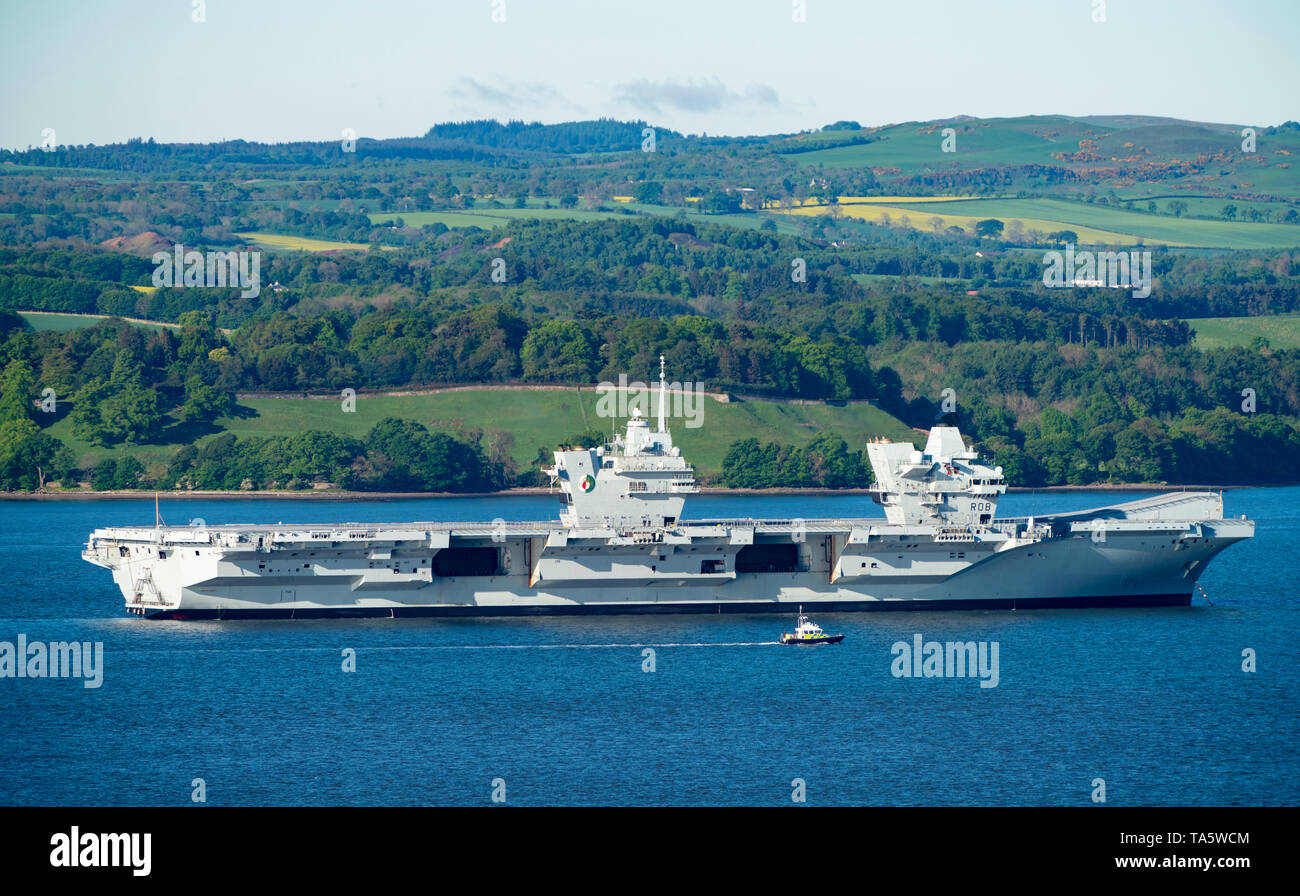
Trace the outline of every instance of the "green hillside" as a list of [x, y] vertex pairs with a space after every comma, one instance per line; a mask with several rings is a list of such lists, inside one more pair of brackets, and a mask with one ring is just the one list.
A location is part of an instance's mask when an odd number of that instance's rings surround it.
[[1251, 317], [1216, 318], [1196, 318], [1186, 320], [1196, 333], [1195, 344], [1202, 349], [1224, 348], [1238, 346], [1249, 347], [1255, 339], [1263, 337], [1272, 349], [1300, 349], [1300, 315], [1289, 314]]
[[[1195, 184], [1199, 193], [1212, 189], [1300, 198], [1300, 184], [1291, 165], [1300, 154], [1300, 133], [1285, 130], [1269, 135], [1257, 127], [1255, 152], [1242, 151], [1241, 126], [1130, 116], [1078, 119], [1052, 115], [998, 119], [962, 119], [889, 125], [871, 132], [875, 142], [819, 150], [796, 156], [800, 163], [808, 167], [899, 169], [878, 172], [883, 176], [1022, 165], [1065, 167], [1083, 174], [1082, 182], [1059, 183], [1057, 192], [1071, 192], [1086, 187], [1089, 179], [1099, 183], [1124, 181], [1127, 187], [1147, 182], [1165, 186]], [[950, 127], [956, 132], [956, 152], [942, 153], [943, 129]]]
[[[521, 470], [532, 468], [539, 451], [550, 452], [566, 439], [589, 430], [608, 431], [611, 423], [597, 415], [598, 394], [590, 387], [579, 390], [476, 388], [425, 394], [358, 396], [354, 413], [343, 413], [340, 400], [293, 397], [244, 398], [239, 406], [254, 415], [220, 419], [216, 424], [239, 437], [288, 435], [313, 428], [356, 437], [364, 436], [379, 420], [391, 416], [415, 420], [433, 429], [448, 431], [475, 429], [484, 431], [487, 441], [507, 440], [509, 454]], [[887, 413], [869, 404], [793, 403], [757, 400], [719, 402], [707, 396], [698, 404], [700, 426], [693, 429], [681, 415], [668, 419], [675, 440], [702, 477], [717, 475], [729, 444], [742, 437], [806, 446], [820, 432], [832, 431], [844, 437], [852, 451], [861, 449], [867, 440], [882, 435], [896, 440], [913, 439], [917, 433]], [[50, 427], [49, 432], [66, 443], [81, 460], [90, 462], [119, 452], [95, 448], [74, 437], [67, 417]], [[184, 438], [163, 444], [139, 446], [131, 452], [146, 464], [166, 460], [190, 439]], [[212, 432], [198, 441], [217, 436]]]

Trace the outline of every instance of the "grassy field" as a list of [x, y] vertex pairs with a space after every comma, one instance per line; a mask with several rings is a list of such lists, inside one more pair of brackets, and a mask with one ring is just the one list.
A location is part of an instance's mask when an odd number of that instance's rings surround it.
[[[450, 432], [471, 428], [506, 432], [513, 439], [508, 450], [520, 470], [532, 469], [539, 450], [552, 451], [563, 440], [588, 430], [608, 431], [610, 421], [597, 416], [598, 393], [590, 386], [579, 390], [541, 390], [493, 388], [438, 392], [434, 394], [358, 396], [354, 413], [343, 413], [339, 400], [292, 397], [248, 398], [239, 403], [257, 415], [222, 419], [217, 424], [240, 437], [286, 435], [309, 429], [320, 429], [361, 438], [379, 420], [391, 416], [418, 421], [431, 428]], [[867, 440], [881, 435], [896, 439], [911, 439], [915, 434], [909, 427], [872, 405], [791, 404], [771, 401], [738, 401], [724, 404], [706, 396], [699, 404], [700, 428], [689, 428], [682, 414], [668, 420], [675, 440], [700, 475], [717, 474], [729, 444], [744, 437], [803, 445], [825, 430], [845, 437], [851, 449], [861, 449]], [[114, 452], [93, 447], [73, 437], [66, 417], [51, 426], [49, 432], [65, 442], [84, 465]], [[144, 464], [166, 461], [190, 438], [175, 443], [141, 446], [131, 450]], [[210, 432], [199, 441], [216, 437]]]
[[[1186, 214], [1220, 220], [1223, 208], [1228, 205], [1234, 205], [1238, 210], [1238, 221], [1247, 222], [1245, 211], [1252, 208], [1270, 212], [1280, 216], [1285, 214], [1291, 207], [1289, 203], [1278, 202], [1250, 201], [1208, 196], [1162, 195], [1157, 198], [1150, 198], [1151, 193], [1144, 195], [1130, 191], [1120, 191], [1121, 198], [1132, 203], [1130, 211], [1147, 212], [1149, 203], [1155, 202], [1157, 214], [1175, 217], [1170, 205], [1174, 201], [1183, 202], [1187, 207]], [[1128, 208], [1127, 204], [1121, 207]]]
[[1249, 346], [1254, 338], [1261, 336], [1268, 340], [1270, 347], [1276, 349], [1300, 349], [1300, 315], [1291, 314], [1248, 317], [1186, 319], [1196, 333], [1195, 343], [1198, 348], [1207, 349], [1240, 346]]
[[[108, 319], [109, 315], [42, 312], [19, 312], [20, 316], [35, 330], [67, 331], [88, 328], [103, 320]], [[128, 319], [133, 325], [154, 330], [179, 328], [179, 324], [174, 324]]]
[[650, 215], [665, 217], [674, 217], [681, 213], [685, 219], [697, 224], [717, 224], [746, 229], [760, 229], [765, 223], [774, 221], [779, 233], [797, 234], [801, 232], [798, 221], [788, 216], [780, 216], [754, 212], [744, 212], [732, 214], [713, 214], [691, 211], [684, 211], [678, 207], [657, 206], [632, 203], [629, 207]]
[[[943, 196], [838, 196], [841, 205], [854, 204], [867, 204], [904, 205], [969, 201], [974, 197], [947, 195]], [[820, 205], [820, 199], [810, 197], [802, 200], [792, 200], [795, 207]], [[765, 207], [771, 210], [778, 210], [779, 206], [774, 203], [770, 203]]]
[[[1023, 120], [991, 119], [970, 123], [970, 131], [961, 123], [951, 123], [957, 130], [955, 153], [942, 153], [942, 126], [914, 123], [885, 127], [876, 133], [877, 141], [871, 144], [842, 146], [800, 154], [794, 157], [801, 165], [831, 168], [869, 167], [898, 168], [909, 172], [922, 166], [935, 167], [957, 163], [965, 167], [1017, 164], [1057, 164], [1050, 154], [1060, 149], [1075, 150], [1079, 139], [1090, 130], [1076, 122], [1056, 117], [1037, 119], [1043, 127], [1023, 126]], [[1044, 135], [1055, 132], [1055, 139]]]
[[[1053, 199], [976, 199], [943, 203], [941, 214], [967, 215], [976, 218], [995, 218], [1005, 221], [1018, 218], [1027, 224], [1030, 219], [1041, 219], [1063, 223], [1052, 228], [1076, 230], [1082, 239], [1086, 228], [1096, 231], [1108, 231], [1140, 237], [1146, 242], [1174, 245], [1242, 249], [1284, 248], [1300, 246], [1300, 226], [1232, 221], [1219, 221], [1152, 214], [1115, 207]], [[933, 207], [917, 203], [899, 203], [898, 207], [908, 209], [912, 215], [930, 215]]]
[[855, 274], [850, 275], [855, 282], [865, 286], [874, 284], [895, 282], [905, 280], [931, 285], [939, 284], [958, 285], [969, 283], [966, 279], [934, 276], [918, 276], [883, 274]]
[[[952, 226], [967, 228], [980, 220], [996, 216], [992, 214], [958, 214], [951, 211], [959, 202], [930, 203], [924, 207], [910, 208], [873, 203], [851, 204], [840, 203], [840, 216], [875, 223], [890, 223], [897, 225], [904, 222], [913, 229], [930, 230], [933, 217], [941, 220], [940, 229]], [[1141, 240], [1137, 236], [1078, 225], [1063, 221], [1029, 217], [1014, 216], [1026, 230], [1039, 230], [1045, 234], [1068, 229], [1076, 232], [1081, 244], [1135, 245]], [[822, 215], [829, 214], [826, 206], [804, 206], [783, 214], [798, 216]], [[999, 218], [1007, 224], [1014, 218]], [[964, 208], [968, 203], [960, 203]]]
[[[474, 226], [484, 229], [493, 229], [518, 219], [591, 221], [613, 219], [626, 219], [630, 216], [621, 210], [597, 209], [565, 209], [531, 206], [525, 209], [505, 208], [476, 208], [465, 210], [447, 210], [420, 212], [369, 214], [371, 222], [377, 225], [391, 223], [399, 217], [406, 226], [421, 227], [440, 222], [450, 228]], [[644, 215], [671, 217], [681, 214], [693, 223], [712, 223], [742, 228], [757, 229], [769, 220], [774, 220], [771, 216], [753, 213], [715, 215], [682, 209], [674, 206], [660, 206], [620, 201], [620, 208]], [[775, 218], [778, 231], [793, 233], [798, 232], [797, 223], [781, 218]]]
[[[896, 226], [906, 218], [910, 228], [931, 230], [931, 219], [939, 218], [944, 228], [951, 226], [969, 227], [970, 223], [992, 217], [1007, 223], [1018, 219], [1026, 230], [1039, 230], [1045, 234], [1065, 230], [1075, 231], [1081, 244], [1126, 245], [1141, 244], [1238, 249], [1290, 248], [1300, 246], [1300, 225], [1181, 218], [1111, 206], [1048, 198], [1026, 199], [1005, 198], [985, 199], [952, 196], [932, 197], [844, 197], [839, 197], [840, 216], [877, 223], [887, 220]], [[770, 208], [765, 213], [780, 217], [828, 214], [828, 207], [812, 200], [786, 211]]]
[[547, 208], [476, 208], [463, 211], [439, 211], [369, 214], [372, 223], [377, 225], [391, 223], [400, 217], [407, 226], [420, 227], [435, 223], [442, 223], [449, 227], [476, 226], [485, 229], [496, 228], [516, 219], [589, 221], [628, 217], [620, 212], [602, 210]]
[[315, 239], [297, 236], [255, 232], [236, 233], [236, 235], [255, 244], [274, 249], [320, 252], [349, 250], [358, 251], [368, 251], [369, 245], [365, 244]]

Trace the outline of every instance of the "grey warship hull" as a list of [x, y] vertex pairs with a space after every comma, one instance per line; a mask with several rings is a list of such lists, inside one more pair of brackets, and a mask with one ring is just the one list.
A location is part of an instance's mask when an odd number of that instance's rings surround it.
[[987, 609], [1188, 605], [1205, 565], [1224, 548], [1253, 534], [1253, 522], [1224, 518], [1219, 494], [1177, 493], [1078, 513], [994, 521], [978, 528], [899, 525], [880, 519], [804, 520], [699, 520], [641, 533], [565, 526], [555, 523], [342, 525], [311, 527], [109, 528], [94, 531], [82, 556], [112, 571], [130, 613], [157, 619], [478, 616], [659, 613], [790, 613], [797, 604], [826, 611]]

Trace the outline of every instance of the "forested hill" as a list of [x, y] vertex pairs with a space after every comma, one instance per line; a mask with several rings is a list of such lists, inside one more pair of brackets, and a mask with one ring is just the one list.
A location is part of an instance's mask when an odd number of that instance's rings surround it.
[[[737, 429], [716, 452], [715, 482], [750, 485], [865, 484], [861, 437], [955, 421], [1021, 485], [1148, 481], [1245, 483], [1300, 475], [1300, 177], [1300, 124], [1244, 127], [1123, 116], [1085, 119], [1042, 116], [865, 127], [849, 120], [799, 134], [735, 138], [674, 133], [645, 122], [447, 122], [406, 140], [171, 145], [147, 142], [0, 153], [0, 488], [31, 488], [55, 480], [177, 487], [349, 483], [355, 487], [480, 488], [535, 481], [534, 435], [506, 432], [501, 418], [464, 409], [440, 418], [401, 409], [365, 428], [291, 414], [279, 430], [235, 394], [403, 390], [440, 385], [590, 384], [651, 377], [664, 354], [674, 379], [757, 399], [872, 403], [856, 417], [803, 419], [783, 428], [767, 418], [762, 440]], [[179, 251], [256, 255], [258, 289], [156, 280], [157, 260]], [[1048, 258], [1066, 254], [1135, 264], [1124, 283], [1102, 283], [1103, 266], [1057, 287], [1044, 280]], [[54, 314], [111, 315], [171, 326], [86, 321], [78, 328]], [[470, 472], [463, 479], [414, 461], [431, 453]], [[558, 438], [608, 429], [580, 415]], [[276, 454], [296, 457], [292, 477], [275, 473]]]
[[[1172, 189], [1198, 197], [1300, 199], [1291, 164], [1300, 146], [1300, 122], [1242, 126], [1122, 115], [1086, 117], [1042, 116], [996, 119], [959, 118], [868, 127], [846, 120], [800, 133], [757, 136], [687, 135], [643, 121], [598, 120], [556, 123], [481, 120], [435, 124], [421, 136], [377, 139], [346, 130], [338, 139], [268, 144], [237, 140], [206, 144], [167, 144], [141, 138], [123, 144], [36, 147], [23, 150], [0, 150], [0, 161], [38, 167], [93, 168], [185, 176], [197, 169], [347, 167], [369, 160], [460, 161], [496, 166], [580, 155], [688, 154], [694, 164], [731, 170], [768, 199], [781, 199], [783, 179], [807, 173], [810, 188], [828, 178], [840, 193], [919, 196], [949, 193], [980, 195], [1026, 190], [1054, 196], [1088, 188], [1118, 196], [1124, 186], [1137, 195], [1157, 196]], [[632, 157], [601, 160], [616, 175], [637, 166]], [[850, 175], [854, 171], [871, 173], [866, 183]], [[582, 179], [609, 181], [590, 170]], [[765, 159], [766, 176], [752, 166]], [[794, 181], [783, 190], [793, 195]]]
[[[686, 138], [673, 130], [652, 128], [644, 121], [626, 122], [603, 119], [547, 125], [517, 121], [502, 123], [490, 120], [437, 124], [421, 137], [377, 139], [353, 136], [349, 152], [340, 152], [347, 137], [328, 141], [269, 144], [237, 140], [206, 144], [165, 144], [142, 138], [115, 145], [67, 147], [63, 152], [49, 153], [39, 149], [19, 152], [0, 151], [0, 159], [47, 167], [99, 168], [137, 172], [182, 174], [194, 168], [210, 169], [243, 166], [294, 168], [305, 166], [340, 167], [356, 159], [459, 160], [495, 164], [517, 156], [561, 155], [639, 151], [649, 129], [654, 132], [655, 148], [671, 149], [682, 145]], [[715, 140], [711, 143], [738, 144], [761, 142], [762, 137], [733, 140]]]
[[[514, 120], [503, 124], [494, 120], [482, 120], [437, 124], [426, 133], [425, 140], [457, 141], [470, 146], [563, 153], [618, 152], [640, 150], [649, 126], [645, 121], [623, 122], [607, 118], [594, 121], [571, 122], [549, 125]], [[653, 129], [657, 143], [664, 140], [668, 146], [682, 139], [682, 134], [664, 129]]]

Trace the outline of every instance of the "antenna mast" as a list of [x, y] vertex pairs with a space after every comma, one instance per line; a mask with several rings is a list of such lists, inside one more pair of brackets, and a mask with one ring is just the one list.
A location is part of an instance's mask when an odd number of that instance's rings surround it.
[[662, 354], [660, 357], [660, 388], [658, 418], [658, 432], [662, 433], [665, 432], [665, 412], [666, 390], [665, 358]]

